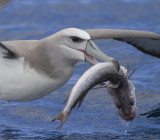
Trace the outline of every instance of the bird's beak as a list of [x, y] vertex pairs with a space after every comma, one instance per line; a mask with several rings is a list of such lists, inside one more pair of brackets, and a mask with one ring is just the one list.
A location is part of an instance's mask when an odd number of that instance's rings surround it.
[[120, 67], [119, 63], [118, 62], [118, 61], [113, 58], [106, 55], [99, 49], [93, 41], [89, 40], [87, 43], [86, 49], [84, 55], [85, 53], [85, 61], [92, 65], [96, 64], [97, 62], [94, 58], [94, 57], [100, 60], [113, 63], [118, 71], [119, 71]]

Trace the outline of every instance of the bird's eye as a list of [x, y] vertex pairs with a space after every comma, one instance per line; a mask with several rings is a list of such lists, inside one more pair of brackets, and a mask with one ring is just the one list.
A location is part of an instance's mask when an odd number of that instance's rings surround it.
[[82, 39], [78, 37], [72, 36], [71, 39], [73, 42], [79, 42], [83, 40], [84, 39]]
[[130, 105], [133, 106], [135, 103], [134, 99], [131, 99], [130, 101]]

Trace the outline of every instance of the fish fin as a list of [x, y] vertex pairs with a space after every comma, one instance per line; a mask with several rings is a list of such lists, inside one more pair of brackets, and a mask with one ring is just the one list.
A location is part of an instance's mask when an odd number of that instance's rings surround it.
[[[77, 111], [83, 102], [86, 96], [86, 94], [84, 95], [83, 93], [75, 102], [73, 106], [71, 107], [75, 109], [77, 106]], [[87, 93], [88, 93], [88, 92], [87, 91]]]
[[67, 103], [71, 93], [71, 90], [70, 92], [65, 99], [63, 103], [65, 103], [63, 104]]
[[128, 79], [133, 75], [137, 68], [136, 66], [130, 74], [129, 73], [129, 63], [127, 61], [127, 67], [126, 65], [127, 69], [127, 75]]
[[127, 69], [127, 76], [129, 72], [129, 64], [127, 60], [127, 67], [126, 65]]
[[77, 103], [78, 107], [77, 105], [77, 111], [79, 108], [82, 104], [86, 96], [82, 96]]
[[[77, 109], [80, 107], [84, 100], [86, 95], [82, 95], [84, 96], [80, 96], [75, 103], [72, 108], [76, 108], [77, 105]], [[70, 92], [65, 99], [63, 103], [67, 103], [70, 96], [71, 92]]]
[[128, 75], [128, 79], [133, 75], [137, 68], [135, 67], [132, 72]]
[[71, 114], [71, 110], [70, 110], [66, 112], [64, 112], [64, 110], [61, 112], [60, 113], [57, 117], [53, 118], [52, 122], [53, 121], [60, 120], [61, 122], [59, 126], [58, 125], [57, 130], [60, 130], [61, 129], [63, 125], [66, 121], [70, 115]]

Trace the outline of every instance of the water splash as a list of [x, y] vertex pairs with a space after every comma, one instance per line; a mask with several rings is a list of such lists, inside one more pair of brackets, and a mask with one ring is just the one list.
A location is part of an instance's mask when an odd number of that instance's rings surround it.
[[123, 133], [125, 136], [128, 135], [128, 131], [130, 122], [127, 122], [123, 120], [122, 121], [121, 123], [123, 127], [124, 128]]

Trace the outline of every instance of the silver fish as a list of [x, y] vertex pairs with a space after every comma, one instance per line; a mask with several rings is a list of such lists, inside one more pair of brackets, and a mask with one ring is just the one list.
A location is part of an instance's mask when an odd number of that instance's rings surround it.
[[64, 102], [66, 103], [67, 101], [67, 104], [57, 117], [52, 120], [53, 121], [58, 120], [56, 119], [61, 120], [61, 123], [57, 129], [61, 129], [62, 125], [63, 125], [70, 115], [73, 108], [77, 107], [78, 108], [80, 107], [83, 101], [89, 90], [93, 88], [95, 86], [106, 81], [110, 81], [107, 88], [108, 89], [108, 93], [111, 95], [114, 102], [118, 110], [119, 115], [124, 119], [127, 121], [132, 121], [136, 115], [136, 111], [137, 109], [136, 104], [135, 93], [135, 89], [131, 81], [128, 80], [127, 70], [123, 67], [121, 65], [119, 72], [117, 70], [113, 64], [105, 62], [106, 63], [99, 63], [93, 66], [84, 73], [77, 82], [68, 95]]

